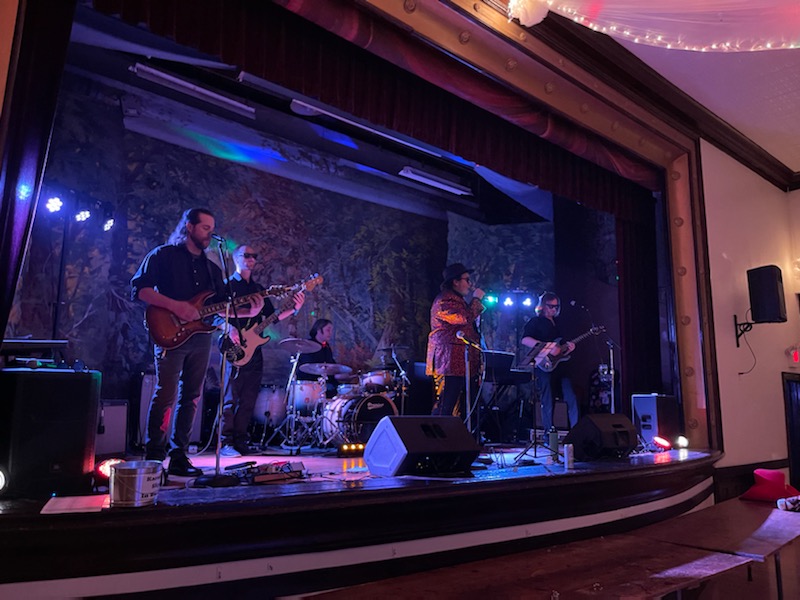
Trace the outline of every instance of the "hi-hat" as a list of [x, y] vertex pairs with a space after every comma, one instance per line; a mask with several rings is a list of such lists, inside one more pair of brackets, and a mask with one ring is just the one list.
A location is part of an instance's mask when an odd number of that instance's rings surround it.
[[308, 363], [306, 364], [300, 365], [299, 370], [307, 374], [311, 374], [323, 376], [351, 373], [353, 368], [345, 365], [332, 363]]
[[299, 353], [304, 354], [313, 353], [319, 351], [322, 347], [320, 344], [312, 340], [309, 340], [297, 338], [285, 338], [279, 342], [279, 346], [291, 354]]

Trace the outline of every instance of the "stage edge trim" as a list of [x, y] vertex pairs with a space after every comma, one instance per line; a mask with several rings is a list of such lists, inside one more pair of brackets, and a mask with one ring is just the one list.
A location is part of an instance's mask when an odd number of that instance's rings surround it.
[[632, 506], [594, 514], [472, 532], [315, 553], [306, 553], [186, 567], [88, 577], [0, 584], [0, 597], [36, 597], [63, 598], [112, 594], [141, 592], [292, 574], [301, 572], [358, 565], [419, 556], [514, 541], [592, 527], [660, 511], [680, 504], [705, 493], [708, 498], [713, 491], [713, 478], [709, 477], [691, 488], [674, 496]]

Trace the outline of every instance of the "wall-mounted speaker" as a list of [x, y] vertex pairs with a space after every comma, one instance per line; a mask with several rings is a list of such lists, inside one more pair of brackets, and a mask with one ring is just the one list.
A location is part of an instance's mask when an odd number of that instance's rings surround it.
[[479, 454], [479, 447], [461, 420], [452, 416], [386, 416], [379, 421], [365, 447], [364, 460], [371, 474], [383, 476], [412, 475], [425, 475], [438, 476], [466, 474], [470, 472], [472, 463]]
[[8, 486], [2, 493], [26, 497], [43, 497], [55, 494], [83, 494], [91, 492], [101, 381], [101, 374], [97, 371], [78, 372], [62, 369], [29, 369], [18, 368], [0, 370], [0, 466], [8, 479]]
[[638, 446], [637, 432], [633, 424], [627, 416], [620, 414], [597, 413], [584, 416], [568, 434], [564, 439], [564, 443], [573, 444], [575, 459], [580, 461], [611, 457], [625, 457]]
[[747, 270], [748, 287], [753, 323], [787, 322], [782, 274], [780, 268], [774, 265], [769, 265]]

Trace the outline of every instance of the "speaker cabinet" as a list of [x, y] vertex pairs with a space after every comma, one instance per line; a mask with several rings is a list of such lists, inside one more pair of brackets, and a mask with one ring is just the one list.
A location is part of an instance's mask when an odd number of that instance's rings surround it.
[[461, 420], [452, 416], [386, 416], [379, 421], [364, 450], [364, 459], [372, 475], [388, 476], [407, 475], [429, 475], [436, 476], [465, 474], [470, 472], [472, 463], [479, 454], [479, 447]]
[[783, 282], [780, 268], [774, 265], [768, 265], [747, 271], [748, 286], [752, 318], [754, 323], [787, 322]]
[[575, 459], [581, 461], [609, 457], [626, 457], [638, 444], [637, 433], [633, 424], [627, 416], [620, 414], [597, 413], [584, 416], [564, 439], [564, 444], [573, 443]]
[[99, 371], [78, 372], [60, 369], [19, 369], [0, 370], [0, 466], [9, 481], [5, 493], [25, 497], [44, 497], [54, 494], [79, 494], [91, 492], [101, 378]]
[[633, 420], [639, 434], [646, 443], [651, 443], [656, 435], [663, 437], [673, 442], [680, 433], [679, 409], [677, 399], [673, 396], [654, 394], [633, 394], [632, 399]]

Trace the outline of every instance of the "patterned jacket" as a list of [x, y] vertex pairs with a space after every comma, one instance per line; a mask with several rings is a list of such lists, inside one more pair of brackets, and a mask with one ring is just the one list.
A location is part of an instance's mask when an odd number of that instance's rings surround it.
[[[456, 337], [457, 331], [463, 331], [464, 337], [479, 346], [480, 337], [475, 325], [476, 319], [486, 308], [478, 298], [473, 298], [470, 304], [466, 303], [465, 299], [454, 291], [448, 289], [441, 292], [435, 299], [431, 308], [431, 331], [428, 338], [426, 374], [445, 376], [465, 376], [465, 364], [464, 355], [465, 343]], [[470, 372], [473, 376], [478, 373], [480, 365], [480, 352], [477, 348], [469, 347]]]

